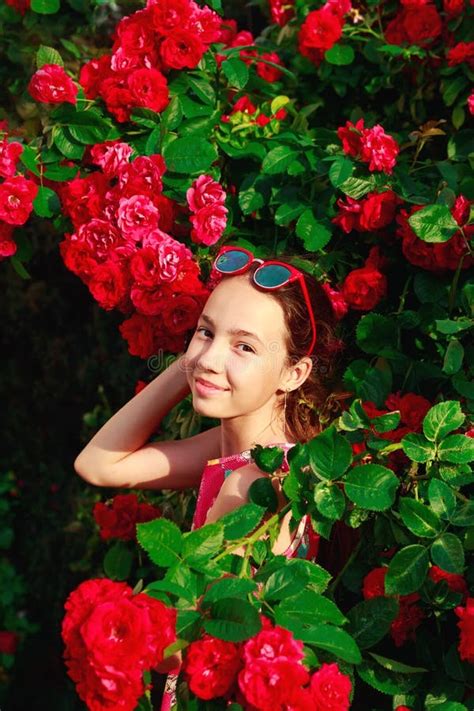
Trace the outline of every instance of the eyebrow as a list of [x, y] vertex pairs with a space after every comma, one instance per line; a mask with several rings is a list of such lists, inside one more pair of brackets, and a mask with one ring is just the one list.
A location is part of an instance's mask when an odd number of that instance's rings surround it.
[[[227, 333], [230, 335], [245, 336], [250, 337], [258, 341], [262, 346], [264, 345], [260, 338], [255, 334], [251, 332], [242, 329], [236, 328], [227, 329]], [[205, 322], [214, 327], [215, 327], [214, 321], [208, 316], [204, 314], [201, 314], [201, 319]]]

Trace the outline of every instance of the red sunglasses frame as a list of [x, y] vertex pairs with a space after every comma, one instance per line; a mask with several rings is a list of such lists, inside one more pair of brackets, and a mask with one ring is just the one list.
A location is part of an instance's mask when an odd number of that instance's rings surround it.
[[[241, 247], [226, 245], [221, 247], [213, 263], [213, 267], [219, 274], [232, 276], [245, 273], [254, 262], [260, 262], [261, 266], [256, 269], [253, 275], [254, 282], [257, 287], [267, 291], [273, 291], [297, 280], [300, 285], [305, 301], [312, 328], [312, 340], [306, 356], [310, 356], [316, 343], [316, 325], [309, 295], [303, 273], [291, 265], [277, 260], [264, 260], [255, 257], [251, 251]], [[260, 285], [255, 281], [255, 277], [261, 268], [272, 265], [276, 265], [286, 267], [290, 272], [290, 276], [285, 282], [274, 287]], [[250, 258], [248, 263], [242, 267], [231, 272], [226, 272], [222, 271], [216, 266], [219, 258], [228, 251], [239, 251], [244, 253]]]

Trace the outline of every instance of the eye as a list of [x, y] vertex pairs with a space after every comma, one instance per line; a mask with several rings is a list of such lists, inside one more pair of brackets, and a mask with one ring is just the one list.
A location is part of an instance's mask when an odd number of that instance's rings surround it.
[[206, 331], [210, 333], [209, 329], [208, 329], [204, 327], [197, 327], [195, 331], [195, 333], [198, 333], [202, 331]]
[[243, 343], [239, 343], [237, 347], [239, 346], [243, 346], [250, 349], [250, 351], [244, 351], [246, 352], [250, 352], [255, 354], [255, 350], [250, 346], [247, 344]]

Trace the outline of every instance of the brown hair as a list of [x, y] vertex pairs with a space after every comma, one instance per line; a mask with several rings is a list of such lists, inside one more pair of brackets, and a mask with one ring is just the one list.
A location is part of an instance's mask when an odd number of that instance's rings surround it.
[[[333, 418], [339, 408], [338, 397], [332, 390], [338, 385], [338, 370], [339, 358], [342, 348], [342, 341], [336, 337], [336, 319], [330, 299], [319, 281], [313, 276], [304, 271], [304, 276], [311, 303], [316, 326], [316, 343], [311, 355], [313, 366], [309, 376], [301, 386], [295, 390], [288, 392], [286, 400], [286, 428], [288, 433], [295, 442], [306, 442], [318, 434], [326, 422]], [[312, 339], [312, 330], [306, 303], [299, 283], [296, 279], [294, 282], [268, 293], [275, 298], [283, 309], [287, 333], [285, 340], [288, 356], [288, 364], [295, 363], [307, 354]], [[250, 279], [260, 264], [254, 263], [245, 274]], [[279, 256], [277, 260], [292, 264], [292, 256]], [[283, 409], [283, 398], [280, 405]]]

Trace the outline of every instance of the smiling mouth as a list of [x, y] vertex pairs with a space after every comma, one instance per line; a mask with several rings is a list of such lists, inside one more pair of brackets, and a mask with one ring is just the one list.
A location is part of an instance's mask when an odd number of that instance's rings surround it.
[[196, 385], [197, 384], [198, 384], [202, 387], [208, 388], [209, 390], [222, 391], [227, 391], [228, 389], [229, 388], [224, 388], [213, 384], [201, 378], [195, 378]]

